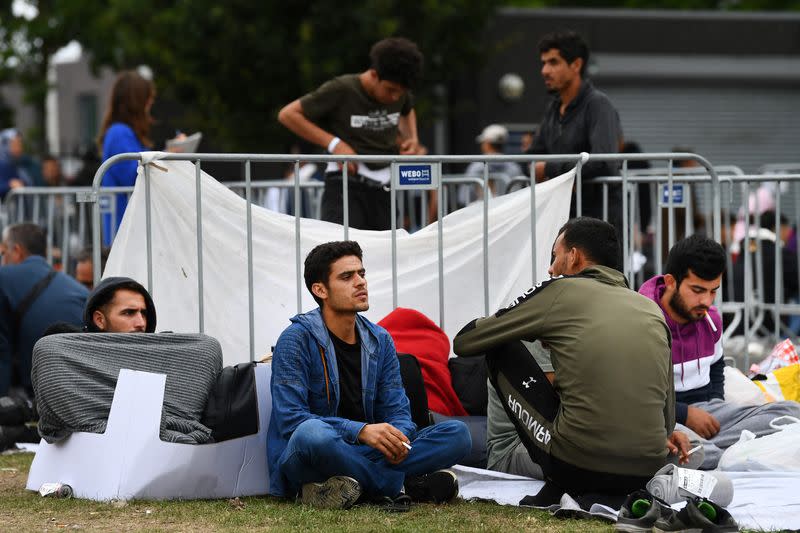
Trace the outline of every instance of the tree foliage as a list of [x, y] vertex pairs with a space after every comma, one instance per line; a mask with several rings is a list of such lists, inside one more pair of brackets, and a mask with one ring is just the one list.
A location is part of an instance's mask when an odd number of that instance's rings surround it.
[[13, 14], [12, 0], [0, 0], [0, 83], [15, 80], [24, 87], [26, 100], [35, 105], [39, 117], [36, 135], [43, 147], [47, 64], [55, 51], [76, 38], [92, 56], [95, 66], [107, 65], [119, 70], [147, 63], [153, 70], [159, 94], [180, 102], [186, 114], [181, 119], [182, 129], [202, 129], [220, 150], [232, 151], [283, 152], [291, 136], [275, 120], [278, 109], [336, 74], [361, 71], [368, 66], [368, 51], [372, 43], [389, 35], [404, 35], [416, 41], [426, 55], [425, 81], [417, 94], [421, 122], [430, 121], [436, 113], [436, 94], [433, 88], [478, 71], [484, 58], [483, 30], [498, 5], [570, 7], [626, 7], [714, 9], [800, 9], [800, 0], [625, 0], [609, 1], [545, 0], [418, 0], [410, 3], [397, 0], [342, 0], [338, 2], [279, 2], [272, 0], [108, 0], [104, 3], [88, 0], [17, 0], [33, 7], [38, 14], [30, 19]]
[[145, 63], [153, 69], [159, 93], [180, 101], [187, 111], [184, 127], [201, 129], [224, 150], [268, 152], [284, 150], [291, 136], [276, 122], [277, 111], [285, 104], [311, 90], [329, 77], [348, 72], [358, 72], [368, 67], [368, 52], [372, 43], [389, 35], [404, 35], [416, 41], [426, 55], [426, 80], [420, 92], [422, 108], [431, 108], [431, 86], [453, 80], [467, 69], [476, 68], [481, 57], [481, 33], [495, 7], [495, 1], [473, 0], [401, 2], [397, 0], [322, 2], [284, 2], [233, 0], [221, 3], [216, 0], [110, 0], [100, 14], [86, 18], [79, 40], [92, 53], [96, 63], [122, 69]]
[[675, 9], [696, 10], [769, 11], [800, 10], [800, 0], [507, 0], [504, 4], [509, 6], [526, 7], [573, 7], [596, 8], [629, 8], [652, 9]]

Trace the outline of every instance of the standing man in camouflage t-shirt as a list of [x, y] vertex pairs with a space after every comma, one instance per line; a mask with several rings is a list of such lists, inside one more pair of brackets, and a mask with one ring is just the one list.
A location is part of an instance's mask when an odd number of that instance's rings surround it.
[[[411, 92], [421, 75], [423, 56], [414, 43], [404, 38], [387, 38], [376, 43], [370, 51], [371, 67], [360, 74], [343, 75], [328, 81], [314, 91], [286, 105], [279, 113], [278, 120], [294, 133], [336, 155], [390, 155], [394, 154], [409, 155], [417, 154], [419, 149], [416, 121]], [[348, 169], [349, 226], [362, 229], [382, 230], [391, 228], [390, 197], [387, 187], [390, 181], [389, 165], [383, 164], [350, 163]], [[341, 165], [329, 163], [326, 174], [322, 205], [322, 219], [342, 224], [343, 220], [342, 175]]]

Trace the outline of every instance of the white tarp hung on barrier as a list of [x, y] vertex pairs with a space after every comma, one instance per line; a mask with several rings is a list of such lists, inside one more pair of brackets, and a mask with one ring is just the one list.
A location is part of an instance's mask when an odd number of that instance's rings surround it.
[[[159, 331], [199, 332], [196, 169], [191, 162], [161, 160], [150, 166], [153, 273], [153, 295], [157, 311]], [[248, 293], [246, 201], [203, 172], [201, 186], [204, 332], [221, 341], [225, 365], [250, 360]], [[302, 312], [317, 306], [305, 287], [296, 284], [295, 218], [252, 205], [252, 222], [255, 352], [256, 359], [266, 355], [297, 310], [297, 290], [302, 293]], [[443, 218], [444, 268], [444, 330], [451, 339], [468, 320], [484, 315], [483, 207], [479, 202]], [[488, 225], [490, 314], [532, 286], [530, 189], [490, 199]], [[412, 234], [397, 231], [398, 277], [398, 306], [416, 309], [439, 322], [438, 232], [436, 223]], [[145, 174], [140, 164], [138, 178], [103, 276], [129, 276], [147, 285]], [[536, 186], [536, 252], [538, 281], [546, 279], [553, 243], [559, 227], [567, 221], [575, 170]], [[350, 229], [348, 237], [361, 243], [369, 285], [370, 309], [365, 315], [376, 323], [392, 310], [391, 233]], [[344, 238], [342, 225], [301, 218], [300, 231], [300, 263], [316, 244]], [[148, 153], [146, 159], [157, 159], [160, 154]]]

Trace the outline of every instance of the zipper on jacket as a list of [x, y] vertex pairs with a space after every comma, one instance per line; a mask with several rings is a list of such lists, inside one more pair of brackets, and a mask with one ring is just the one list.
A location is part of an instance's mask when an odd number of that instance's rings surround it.
[[330, 408], [330, 395], [329, 382], [329, 378], [326, 361], [324, 353], [324, 350], [322, 346], [318, 346], [323, 366], [325, 380], [326, 390], [328, 405]]

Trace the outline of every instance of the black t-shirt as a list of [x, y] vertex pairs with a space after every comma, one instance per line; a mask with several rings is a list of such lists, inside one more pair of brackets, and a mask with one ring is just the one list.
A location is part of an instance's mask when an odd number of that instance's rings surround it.
[[[359, 155], [390, 155], [398, 153], [397, 137], [400, 116], [407, 116], [413, 110], [413, 99], [409, 93], [404, 94], [397, 102], [382, 104], [372, 99], [363, 87], [357, 73], [337, 77], [325, 83], [314, 91], [301, 97], [300, 101], [304, 116], [312, 122], [348, 143]], [[374, 169], [386, 166], [386, 164], [371, 164], [367, 167]]]
[[362, 394], [361, 367], [361, 343], [356, 330], [356, 344], [349, 344], [338, 338], [329, 329], [329, 333], [334, 345], [339, 376], [340, 399], [336, 416], [347, 419], [362, 422], [366, 421], [363, 405]]

